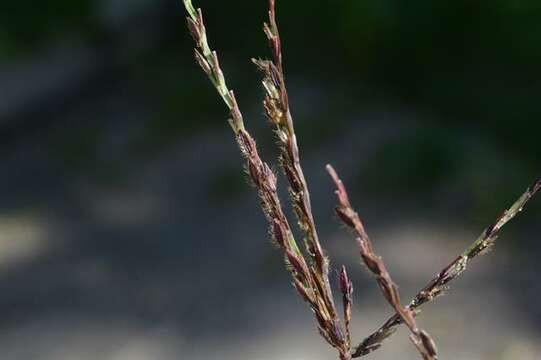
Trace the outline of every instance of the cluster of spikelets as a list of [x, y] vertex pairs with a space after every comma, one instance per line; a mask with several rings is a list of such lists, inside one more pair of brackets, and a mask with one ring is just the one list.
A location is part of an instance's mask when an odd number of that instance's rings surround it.
[[417, 326], [416, 318], [420, 306], [433, 300], [444, 292], [449, 282], [457, 277], [464, 271], [469, 260], [486, 251], [494, 242], [501, 228], [521, 211], [526, 204], [541, 187], [541, 179], [537, 180], [494, 224], [487, 228], [471, 246], [434, 277], [406, 306], [402, 305], [397, 287], [389, 274], [381, 257], [376, 254], [360, 218], [351, 205], [345, 187], [332, 167], [328, 164], [327, 169], [335, 184], [338, 204], [335, 210], [339, 217], [356, 235], [361, 258], [367, 268], [374, 276], [383, 296], [395, 312], [380, 328], [366, 338], [357, 346], [352, 349], [350, 329], [353, 286], [350, 281], [345, 266], [341, 268], [338, 279], [342, 296], [342, 315], [338, 314], [329, 280], [329, 263], [320, 243], [312, 212], [309, 192], [301, 164], [293, 120], [290, 110], [282, 60], [281, 41], [276, 20], [275, 0], [269, 0], [269, 20], [264, 25], [264, 32], [269, 42], [272, 60], [253, 59], [254, 63], [263, 75], [262, 83], [266, 95], [263, 104], [266, 116], [274, 126], [280, 149], [280, 165], [289, 184], [289, 194], [298, 223], [304, 237], [304, 251], [299, 247], [283, 209], [277, 191], [277, 178], [268, 164], [261, 159], [254, 139], [245, 128], [243, 117], [233, 91], [228, 88], [216, 52], [209, 47], [202, 11], [195, 8], [190, 0], [183, 0], [188, 15], [187, 19], [188, 27], [195, 42], [195, 58], [221, 96], [230, 111], [229, 121], [244, 159], [247, 175], [257, 190], [263, 211], [268, 222], [271, 235], [283, 252], [286, 266], [292, 277], [292, 283], [303, 300], [308, 303], [316, 318], [319, 332], [326, 341], [337, 350], [341, 360], [345, 360], [366, 355], [380, 347], [383, 341], [392, 335], [399, 324], [405, 324], [411, 333], [410, 338], [424, 360], [437, 360], [437, 351], [434, 342], [428, 333]]

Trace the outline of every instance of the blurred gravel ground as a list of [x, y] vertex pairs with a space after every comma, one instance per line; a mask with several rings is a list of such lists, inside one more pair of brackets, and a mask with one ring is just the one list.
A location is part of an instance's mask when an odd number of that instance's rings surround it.
[[[311, 314], [294, 294], [281, 263], [281, 255], [270, 246], [256, 200], [247, 185], [230, 194], [213, 190], [213, 179], [240, 167], [236, 151], [225, 128], [223, 132], [208, 132], [169, 149], [117, 183], [104, 183], [85, 176], [67, 177], [70, 171], [59, 165], [44, 136], [36, 136], [14, 150], [4, 152], [0, 160], [6, 165], [0, 190], [6, 202], [0, 214], [0, 344], [3, 359], [131, 359], [331, 359], [336, 356], [317, 335]], [[428, 307], [420, 319], [439, 344], [442, 359], [535, 359], [538, 352], [539, 327], [534, 311], [536, 301], [523, 303], [519, 297], [538, 293], [529, 264], [517, 269], [508, 243], [519, 240], [505, 231], [493, 254], [475, 261], [470, 271], [454, 284], [452, 292]], [[363, 126], [305, 157], [306, 171], [312, 184], [317, 218], [322, 225], [324, 242], [337, 267], [344, 262], [350, 268], [355, 286], [354, 335], [357, 340], [381, 323], [391, 313], [357, 259], [354, 242], [332, 216], [333, 189], [324, 172], [323, 161], [333, 161], [341, 171], [346, 182], [363, 172], [363, 159], [400, 129], [393, 120], [377, 121], [367, 119]], [[403, 298], [409, 298], [437, 271], [478, 235], [457, 225], [454, 215], [448, 222], [423, 220], [407, 205], [389, 208], [393, 204], [365, 202], [356, 199], [357, 207], [368, 216], [368, 229], [401, 289]], [[376, 359], [417, 359], [416, 353], [402, 331], [372, 358]], [[36, 183], [31, 176], [44, 180]]]

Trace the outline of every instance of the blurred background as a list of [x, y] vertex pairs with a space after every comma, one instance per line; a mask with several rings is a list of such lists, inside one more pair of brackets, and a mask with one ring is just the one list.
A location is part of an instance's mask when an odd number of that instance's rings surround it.
[[[195, 62], [180, 0], [51, 0], [43, 2], [12, 1], [4, 4], [0, 16], [0, 350], [3, 359], [83, 360], [256, 359], [266, 360], [333, 359], [338, 358], [317, 333], [313, 317], [291, 287], [279, 252], [271, 246], [254, 191], [247, 185], [223, 105]], [[333, 163], [343, 178], [375, 244], [407, 301], [437, 272], [458, 254], [541, 174], [541, 20], [541, 3], [536, 0], [476, 1], [316, 0], [277, 2], [288, 82], [304, 166], [323, 243], [333, 261], [333, 270], [347, 264], [354, 282], [353, 336], [357, 343], [392, 312], [359, 262], [356, 244], [333, 215], [334, 194], [323, 165]], [[491, 255], [475, 259], [447, 296], [425, 307], [419, 323], [430, 331], [440, 347], [441, 359], [537, 359], [541, 350], [541, 286], [536, 276], [540, 269], [541, 199], [536, 199], [518, 219], [506, 227]], [[273, 135], [262, 114], [259, 77], [248, 59], [269, 56], [260, 26], [266, 16], [266, 0], [225, 2], [202, 0], [195, 4], [204, 8], [211, 43], [219, 52], [230, 86], [235, 89], [249, 128], [258, 140], [263, 156], [277, 166]], [[418, 359], [403, 329], [371, 359]]]

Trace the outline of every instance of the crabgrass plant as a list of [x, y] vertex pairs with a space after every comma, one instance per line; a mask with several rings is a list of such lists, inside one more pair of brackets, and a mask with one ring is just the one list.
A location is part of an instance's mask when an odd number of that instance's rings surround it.
[[247, 175], [257, 190], [263, 212], [267, 220], [272, 238], [282, 251], [286, 267], [291, 275], [293, 285], [299, 295], [309, 306], [314, 314], [319, 332], [328, 343], [337, 350], [339, 359], [346, 360], [366, 355], [381, 347], [383, 342], [393, 334], [399, 325], [405, 324], [411, 333], [410, 338], [423, 360], [437, 360], [437, 352], [435, 343], [428, 333], [418, 326], [416, 319], [422, 305], [433, 300], [444, 292], [450, 282], [464, 272], [469, 261], [484, 252], [493, 245], [502, 227], [519, 213], [527, 203], [541, 188], [541, 179], [537, 180], [495, 223], [487, 228], [473, 244], [435, 276], [406, 306], [402, 305], [397, 287], [386, 268], [382, 258], [378, 256], [359, 216], [350, 203], [346, 189], [333, 167], [328, 165], [327, 170], [335, 184], [338, 204], [335, 210], [338, 216], [356, 236], [362, 261], [373, 275], [385, 299], [395, 312], [380, 328], [366, 338], [356, 347], [352, 346], [350, 328], [353, 287], [344, 265], [339, 272], [338, 281], [341, 294], [342, 309], [341, 313], [337, 310], [329, 278], [329, 261], [321, 245], [313, 215], [308, 186], [302, 168], [293, 119], [290, 109], [282, 59], [281, 40], [276, 19], [275, 0], [269, 0], [268, 22], [264, 22], [263, 29], [269, 43], [272, 60], [252, 59], [263, 76], [262, 83], [265, 95], [263, 106], [266, 115], [273, 126], [278, 139], [279, 153], [279, 162], [289, 186], [290, 197], [298, 225], [303, 235], [303, 246], [299, 246], [278, 196], [276, 176], [268, 164], [260, 157], [255, 140], [246, 128], [242, 114], [234, 93], [227, 85], [217, 53], [210, 48], [202, 11], [194, 7], [191, 0], [183, 0], [187, 13], [187, 26], [195, 42], [195, 59], [206, 74], [229, 110], [229, 122], [243, 158]]

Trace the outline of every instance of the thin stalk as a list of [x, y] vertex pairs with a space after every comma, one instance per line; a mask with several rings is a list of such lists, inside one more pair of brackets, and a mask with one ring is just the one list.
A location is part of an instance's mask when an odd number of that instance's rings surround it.
[[[248, 175], [258, 191], [263, 211], [269, 224], [271, 236], [283, 251], [286, 265], [292, 276], [293, 284], [302, 298], [309, 304], [318, 322], [318, 328], [321, 334], [333, 347], [338, 348], [340, 360], [350, 360], [350, 342], [346, 338], [342, 329], [336, 313], [328, 280], [328, 264], [319, 245], [309, 207], [306, 212], [309, 216], [309, 223], [313, 230], [310, 234], [316, 234], [309, 242], [313, 245], [311, 255], [315, 255], [317, 266], [309, 266], [295, 240], [279, 199], [277, 192], [277, 180], [275, 175], [267, 164], [260, 158], [255, 141], [245, 128], [243, 117], [233, 92], [228, 89], [224, 75], [219, 63], [217, 53], [209, 47], [202, 11], [195, 8], [190, 0], [182, 0], [188, 13], [187, 21], [188, 27], [196, 44], [195, 51], [195, 57], [198, 63], [207, 75], [230, 111], [230, 124], [242, 153]], [[346, 274], [346, 280], [340, 281], [349, 284], [343, 289], [346, 306], [351, 309], [351, 294], [352, 288]], [[310, 204], [307, 191], [302, 204]], [[298, 154], [295, 161], [299, 170]], [[345, 320], [349, 324], [349, 316]], [[349, 309], [345, 314], [351, 314]], [[305, 184], [303, 176], [301, 181]]]
[[277, 179], [267, 163], [260, 158], [255, 141], [245, 128], [242, 114], [234, 95], [233, 91], [229, 90], [226, 84], [225, 78], [219, 64], [217, 53], [211, 50], [208, 42], [203, 18], [202, 11], [193, 7], [191, 0], [182, 0], [189, 15], [187, 19], [188, 27], [194, 39], [196, 45], [195, 52], [195, 57], [198, 63], [207, 75], [230, 110], [230, 123], [245, 162], [246, 172], [258, 191], [261, 202], [261, 206], [270, 226], [270, 232], [274, 240], [284, 251], [291, 272], [295, 281], [302, 283], [309, 283], [313, 281], [308, 270], [308, 266], [292, 234], [290, 226], [282, 208], [277, 192]]
[[[309, 191], [301, 163], [293, 118], [291, 114], [289, 98], [285, 80], [282, 52], [282, 43], [276, 18], [275, 0], [269, 0], [268, 22], [264, 24], [264, 32], [268, 40], [273, 60], [252, 60], [264, 75], [262, 83], [265, 91], [264, 109], [269, 120], [274, 124], [280, 147], [280, 164], [288, 180], [290, 196], [299, 226], [303, 233], [306, 250], [312, 260], [311, 270], [315, 273], [315, 278], [322, 282], [317, 287], [318, 296], [323, 300], [323, 310], [331, 316], [332, 328], [337, 329], [342, 328], [336, 307], [334, 303], [332, 290], [329, 281], [329, 262], [322, 249], [313, 216]], [[342, 333], [346, 332], [346, 337], [342, 337], [339, 342], [333, 344], [341, 354], [349, 354], [350, 348], [349, 334], [350, 312], [345, 307], [351, 306], [352, 294], [348, 295], [349, 287], [341, 287], [343, 297], [349, 302], [344, 304], [344, 325]]]
[[358, 214], [353, 208], [351, 204], [345, 187], [334, 169], [331, 165], [327, 165], [327, 169], [335, 184], [338, 201], [338, 205], [335, 210], [341, 220], [356, 233], [361, 257], [368, 270], [374, 275], [384, 297], [397, 313], [397, 315], [407, 326], [411, 333], [410, 339], [416, 347], [424, 360], [437, 360], [437, 351], [434, 342], [428, 333], [418, 327], [413, 311], [407, 307], [402, 306], [398, 289], [391, 277], [381, 257], [374, 252], [373, 245]]
[[[494, 223], [484, 230], [480, 236], [460, 255], [438, 273], [411, 301], [407, 308], [415, 314], [419, 311], [418, 308], [442, 295], [451, 281], [455, 279], [465, 271], [469, 262], [474, 258], [479, 255], [485, 254], [490, 247], [494, 245], [501, 229], [510, 221], [522, 211], [527, 204], [541, 188], [541, 177], [529, 187], [510, 208], [505, 211]], [[391, 317], [377, 330], [360, 343], [352, 354], [354, 358], [363, 356], [368, 354], [382, 346], [382, 342], [388, 338], [396, 331], [396, 327], [404, 322], [398, 313]]]
[[304, 234], [308, 252], [318, 267], [318, 271], [328, 278], [328, 261], [323, 252], [312, 213], [312, 209], [308, 187], [301, 164], [297, 140], [289, 103], [289, 98], [286, 86], [282, 58], [282, 44], [276, 19], [275, 0], [269, 0], [269, 22], [264, 24], [264, 31], [268, 39], [273, 61], [252, 59], [264, 75], [263, 84], [266, 94], [264, 102], [265, 113], [271, 122], [276, 126], [275, 130], [279, 141], [281, 153], [281, 165], [290, 184], [290, 193], [299, 224]]

